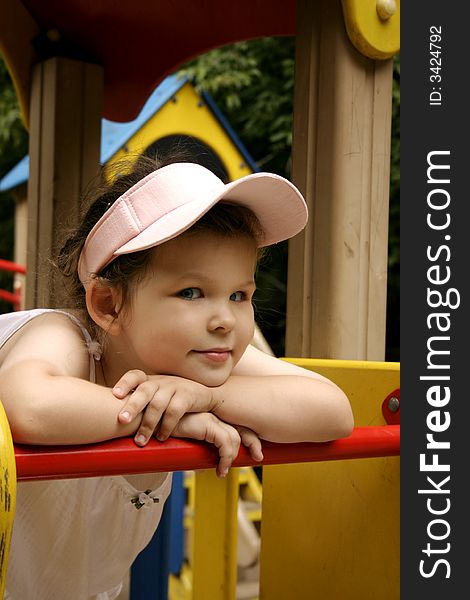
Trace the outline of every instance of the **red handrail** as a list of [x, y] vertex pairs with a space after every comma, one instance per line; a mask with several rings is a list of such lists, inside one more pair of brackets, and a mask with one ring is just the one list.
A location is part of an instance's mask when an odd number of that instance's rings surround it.
[[[13, 310], [20, 310], [21, 306], [21, 294], [18, 292], [11, 292], [7, 290], [0, 289], [0, 299], [9, 303], [13, 305]], [[22, 274], [26, 274], [26, 269], [23, 265], [4, 259], [0, 259], [0, 271], [5, 271], [9, 272]]]
[[[202, 442], [171, 438], [163, 443], [153, 439], [143, 448], [138, 448], [130, 437], [96, 444], [91, 444], [76, 446], [41, 446], [15, 445], [17, 476], [18, 481], [73, 478], [138, 473], [205, 469], [215, 467], [218, 461], [218, 455], [215, 446]], [[400, 426], [396, 425], [356, 427], [351, 435], [347, 438], [324, 443], [304, 443], [286, 444], [263, 442], [264, 461], [258, 464], [252, 460], [246, 448], [241, 448], [233, 466], [249, 466], [365, 458], [392, 456], [400, 455]]]
[[26, 274], [26, 270], [25, 266], [8, 260], [2, 259], [0, 259], [0, 270], [17, 273], [24, 274]]
[[21, 298], [19, 294], [8, 291], [9, 290], [0, 289], [0, 299], [12, 304], [16, 307], [20, 304]]

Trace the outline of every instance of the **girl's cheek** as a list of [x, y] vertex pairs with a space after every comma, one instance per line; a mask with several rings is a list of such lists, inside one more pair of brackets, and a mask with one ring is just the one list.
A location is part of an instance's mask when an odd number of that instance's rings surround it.
[[198, 311], [196, 310], [192, 312], [188, 311], [184, 312], [183, 314], [171, 316], [171, 320], [174, 326], [177, 322], [178, 329], [183, 332], [187, 332], [188, 333], [196, 327], [199, 327], [205, 323], [204, 316]]

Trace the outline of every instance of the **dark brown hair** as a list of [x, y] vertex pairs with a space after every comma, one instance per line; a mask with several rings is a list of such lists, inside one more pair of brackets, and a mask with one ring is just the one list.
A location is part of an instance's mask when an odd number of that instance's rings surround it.
[[[67, 295], [70, 302], [68, 307], [81, 311], [89, 327], [97, 331], [86, 310], [85, 290], [79, 279], [77, 269], [79, 257], [87, 236], [93, 227], [111, 205], [130, 188], [155, 170], [176, 162], [191, 162], [190, 158], [181, 153], [174, 153], [165, 160], [153, 159], [147, 156], [140, 156], [130, 171], [128, 161], [117, 166], [121, 173], [114, 177], [111, 183], [100, 184], [89, 194], [85, 201], [86, 207], [80, 225], [68, 238], [58, 256], [57, 264], [66, 281]], [[226, 237], [245, 236], [257, 242], [262, 238], [263, 232], [257, 217], [250, 209], [239, 205], [221, 202], [217, 204], [198, 220], [186, 233], [188, 234], [207, 231]], [[121, 290], [124, 307], [137, 283], [143, 279], [148, 272], [154, 255], [155, 247], [119, 256], [95, 275], [101, 278], [106, 286], [118, 286]]]

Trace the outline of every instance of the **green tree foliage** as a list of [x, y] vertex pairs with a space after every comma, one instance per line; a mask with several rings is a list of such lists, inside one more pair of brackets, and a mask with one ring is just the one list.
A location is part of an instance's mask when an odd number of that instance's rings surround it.
[[11, 79], [5, 64], [0, 55], [0, 178], [23, 157], [27, 151], [28, 136], [22, 122], [18, 103]]
[[290, 159], [292, 140], [292, 103], [294, 80], [295, 40], [292, 36], [279, 38], [265, 38], [240, 43], [216, 49], [197, 58], [186, 65], [181, 72], [194, 80], [197, 88], [208, 92], [215, 101], [256, 161], [260, 168], [286, 176], [290, 175]]

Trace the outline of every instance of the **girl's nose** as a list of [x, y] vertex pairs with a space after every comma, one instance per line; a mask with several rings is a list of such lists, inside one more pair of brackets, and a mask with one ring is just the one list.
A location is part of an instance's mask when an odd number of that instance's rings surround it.
[[222, 331], [230, 331], [234, 328], [235, 324], [235, 317], [232, 308], [228, 304], [224, 303], [220, 303], [215, 306], [211, 315], [208, 321], [208, 330], [211, 331], [221, 330]]

